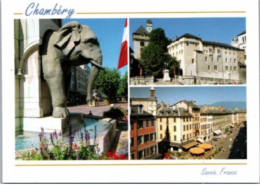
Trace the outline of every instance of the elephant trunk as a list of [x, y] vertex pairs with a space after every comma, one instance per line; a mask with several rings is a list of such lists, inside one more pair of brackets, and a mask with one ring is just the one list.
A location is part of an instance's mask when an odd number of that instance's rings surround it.
[[[105, 69], [101, 66], [102, 64], [102, 55], [101, 57], [96, 60], [97, 61], [92, 61], [91, 64], [92, 62], [92, 67], [89, 80], [88, 79], [87, 95], [87, 103], [91, 103], [92, 99], [92, 90], [94, 82], [98, 74], [100, 69]], [[96, 65], [97, 64], [99, 65]]]

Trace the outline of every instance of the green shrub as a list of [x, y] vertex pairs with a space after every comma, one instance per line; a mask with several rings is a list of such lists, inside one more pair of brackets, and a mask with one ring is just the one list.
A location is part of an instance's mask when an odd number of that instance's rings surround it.
[[105, 117], [108, 117], [114, 119], [116, 119], [124, 117], [126, 112], [123, 108], [119, 107], [113, 107], [111, 108], [110, 109], [110, 110], [103, 113], [104, 118]]

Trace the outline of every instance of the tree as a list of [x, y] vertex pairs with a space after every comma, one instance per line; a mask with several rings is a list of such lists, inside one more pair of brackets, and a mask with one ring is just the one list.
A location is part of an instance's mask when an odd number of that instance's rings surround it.
[[165, 52], [167, 52], [167, 46], [169, 45], [169, 41], [167, 37], [166, 37], [163, 29], [162, 28], [158, 28], [153, 30], [152, 31], [149, 35], [150, 41], [151, 42], [155, 44], [160, 46], [164, 51]]
[[150, 40], [148, 46], [144, 48], [143, 49], [141, 53], [141, 58], [140, 62], [143, 67], [143, 71], [144, 75], [152, 75], [156, 78], [162, 78], [163, 76], [163, 70], [166, 68], [170, 70], [170, 75], [173, 76], [174, 68], [178, 68], [178, 63], [175, 58], [173, 58], [168, 54], [167, 50], [167, 46], [169, 43], [169, 41], [165, 35], [164, 30], [160, 28], [153, 30], [149, 35]]
[[155, 44], [152, 42], [150, 42], [147, 47], [144, 48], [141, 53], [141, 58], [140, 62], [142, 65], [144, 69], [143, 70], [144, 75], [149, 76], [151, 75], [155, 77], [161, 77], [162, 75], [162, 71], [165, 59], [165, 55], [163, 50], [159, 45]]
[[124, 75], [120, 81], [119, 88], [117, 92], [118, 96], [121, 96], [126, 97], [127, 100], [128, 94], [128, 75], [127, 70]]
[[102, 70], [100, 71], [98, 76], [95, 82], [96, 89], [98, 89], [98, 91], [104, 93], [108, 98], [110, 102], [115, 102], [116, 100], [117, 90], [118, 92], [120, 81], [120, 76], [119, 72], [115, 69], [105, 69], [107, 70]]

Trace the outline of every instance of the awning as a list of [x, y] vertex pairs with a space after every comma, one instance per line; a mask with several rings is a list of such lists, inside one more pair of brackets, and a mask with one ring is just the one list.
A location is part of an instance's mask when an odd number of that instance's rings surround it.
[[195, 147], [193, 148], [192, 148], [188, 151], [190, 151], [190, 153], [199, 155], [204, 153], [205, 151], [203, 148]]
[[214, 134], [218, 135], [222, 134], [222, 131], [221, 130], [217, 130], [213, 132]]
[[195, 141], [192, 141], [188, 142], [188, 143], [183, 145], [182, 147], [187, 150], [188, 149], [196, 145], [197, 145], [199, 144]]
[[199, 147], [202, 148], [206, 150], [208, 150], [212, 148], [212, 145], [207, 143], [202, 143], [204, 144], [200, 144]]
[[204, 140], [202, 139], [198, 139], [196, 140], [200, 143], [204, 143]]

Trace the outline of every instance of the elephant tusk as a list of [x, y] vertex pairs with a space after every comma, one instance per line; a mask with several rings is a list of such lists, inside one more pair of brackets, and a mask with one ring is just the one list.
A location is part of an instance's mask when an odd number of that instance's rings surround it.
[[105, 68], [99, 64], [92, 60], [91, 62], [90, 60], [90, 63], [100, 69], [105, 70]]

